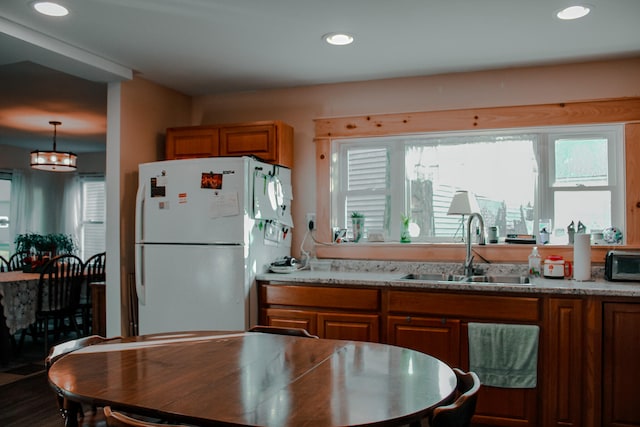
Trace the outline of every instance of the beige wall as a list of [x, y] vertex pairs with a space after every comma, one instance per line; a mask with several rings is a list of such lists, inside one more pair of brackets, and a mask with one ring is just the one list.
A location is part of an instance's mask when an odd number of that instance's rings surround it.
[[[116, 173], [119, 177], [120, 197], [115, 215], [108, 217], [107, 231], [120, 229], [119, 244], [120, 271], [120, 296], [113, 293], [107, 295], [107, 317], [121, 315], [123, 321], [121, 328], [123, 334], [127, 334], [127, 287], [129, 274], [134, 272], [134, 216], [139, 164], [164, 159], [164, 134], [167, 127], [188, 125], [191, 107], [191, 99], [184, 95], [149, 82], [139, 77], [121, 84], [119, 110], [119, 149], [118, 164], [108, 164], [108, 173]], [[119, 298], [121, 307], [116, 307], [115, 303]], [[108, 280], [107, 287], [116, 285]], [[113, 335], [114, 331], [109, 329], [108, 334]], [[115, 324], [108, 320], [108, 325]]]
[[[314, 86], [255, 92], [202, 96], [194, 99], [191, 125], [278, 119], [293, 126], [295, 130], [294, 163], [293, 173], [294, 191], [293, 215], [295, 224], [303, 224], [305, 212], [316, 212], [315, 184], [314, 118], [372, 114], [457, 109], [463, 108], [537, 104], [635, 96], [640, 96], [640, 57], [631, 59], [556, 66], [511, 69], [410, 78]], [[305, 230], [298, 226], [293, 233], [293, 250], [296, 255]]]

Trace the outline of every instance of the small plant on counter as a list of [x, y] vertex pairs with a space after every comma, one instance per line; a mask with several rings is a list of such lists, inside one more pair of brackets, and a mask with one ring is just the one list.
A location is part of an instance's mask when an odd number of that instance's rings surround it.
[[403, 243], [409, 243], [411, 242], [411, 238], [409, 230], [409, 226], [411, 218], [411, 217], [404, 214], [401, 217], [401, 227], [400, 242]]
[[361, 212], [353, 211], [351, 215], [353, 236], [353, 242], [359, 242], [362, 238], [364, 234], [364, 228], [365, 216]]

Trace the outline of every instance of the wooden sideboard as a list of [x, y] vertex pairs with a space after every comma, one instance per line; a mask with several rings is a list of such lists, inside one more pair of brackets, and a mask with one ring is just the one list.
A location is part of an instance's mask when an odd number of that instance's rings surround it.
[[293, 164], [293, 128], [280, 121], [262, 121], [245, 123], [167, 128], [166, 135], [165, 157], [167, 160], [206, 157], [254, 155], [266, 162], [292, 168]]
[[537, 387], [533, 389], [482, 388], [474, 420], [474, 426], [564, 426], [583, 427], [610, 426], [640, 426], [640, 409], [633, 389], [640, 380], [640, 367], [636, 361], [640, 351], [640, 303], [634, 298], [487, 292], [462, 292], [376, 287], [342, 287], [335, 285], [286, 283], [259, 281], [259, 320], [261, 324], [291, 327], [301, 327], [322, 338], [333, 338], [381, 342], [411, 348], [431, 354], [453, 366], [467, 370], [469, 366], [467, 328], [468, 322], [514, 323], [540, 326]]

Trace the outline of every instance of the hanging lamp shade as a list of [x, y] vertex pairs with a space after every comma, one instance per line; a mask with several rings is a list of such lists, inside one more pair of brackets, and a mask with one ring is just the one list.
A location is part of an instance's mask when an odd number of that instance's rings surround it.
[[33, 150], [30, 155], [30, 164], [31, 168], [44, 171], [65, 172], [75, 171], [77, 168], [77, 156], [75, 153], [58, 151], [56, 149], [57, 126], [61, 125], [61, 122], [57, 121], [51, 121], [48, 123], [54, 126], [53, 143], [53, 150], [49, 151]]

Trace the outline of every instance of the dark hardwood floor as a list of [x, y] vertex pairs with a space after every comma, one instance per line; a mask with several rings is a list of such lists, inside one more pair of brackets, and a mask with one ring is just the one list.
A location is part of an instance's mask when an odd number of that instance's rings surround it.
[[[22, 379], [0, 387], [0, 425], [4, 427], [23, 427], [27, 426], [50, 427], [60, 427], [65, 425], [59, 413], [54, 393], [47, 381], [46, 373], [42, 372], [28, 376]], [[94, 417], [89, 412], [83, 421], [82, 426], [107, 426], [102, 416]]]
[[[54, 392], [48, 382], [44, 366], [44, 350], [42, 342], [34, 343], [27, 336], [19, 354], [11, 353], [9, 360], [2, 364], [0, 368], [0, 384], [0, 427], [7, 427], [64, 427], [64, 422], [59, 412]], [[81, 423], [83, 427], [99, 426], [106, 427], [101, 410], [95, 417], [87, 407], [87, 414]], [[75, 338], [72, 336], [60, 338], [62, 340]], [[9, 380], [13, 381], [5, 384]]]

